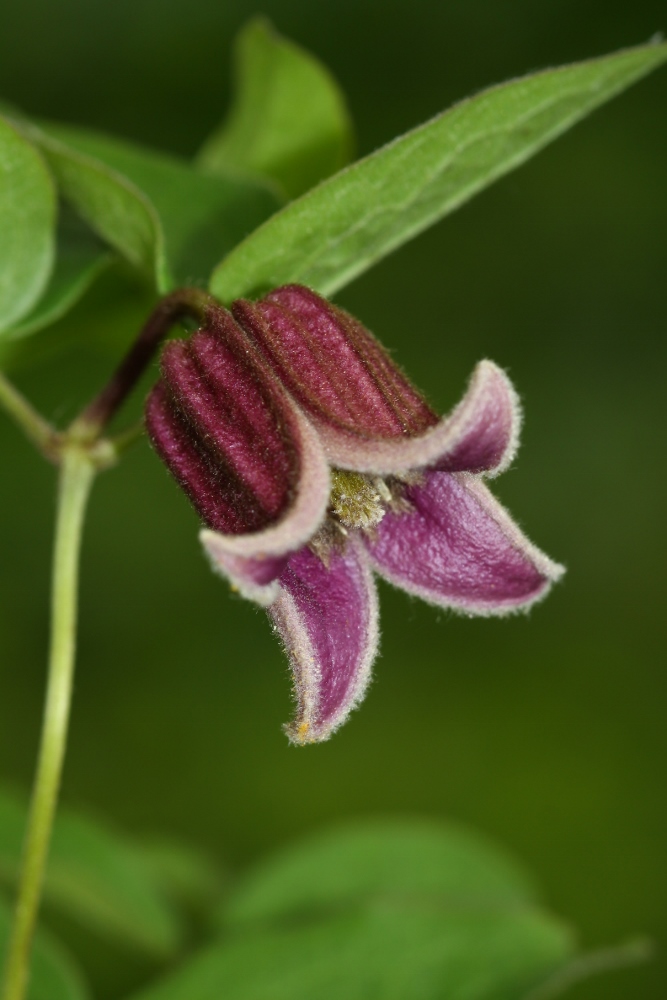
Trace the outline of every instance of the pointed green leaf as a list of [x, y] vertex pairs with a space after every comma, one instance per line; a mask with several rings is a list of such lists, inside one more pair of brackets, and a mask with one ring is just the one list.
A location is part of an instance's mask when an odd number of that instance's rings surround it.
[[391, 1000], [523, 1000], [526, 992], [540, 983], [565, 961], [571, 950], [570, 935], [559, 923], [533, 909], [517, 909], [505, 912], [470, 912], [464, 907], [457, 913], [440, 912], [437, 908], [416, 905], [411, 908], [398, 910], [388, 906], [283, 931], [236, 937], [192, 960], [157, 986], [140, 993], [134, 1000], [277, 1000], [367, 1000], [373, 998]]
[[[33, 944], [27, 1000], [88, 1000], [89, 992], [79, 970], [67, 952], [45, 931], [38, 929]], [[5, 954], [11, 930], [12, 908], [6, 899], [0, 897], [0, 970], [4, 965]]]
[[352, 148], [352, 127], [341, 90], [329, 72], [318, 60], [295, 44], [279, 35], [264, 18], [256, 18], [249, 22], [238, 36], [235, 49], [235, 99], [226, 121], [205, 143], [198, 157], [199, 166], [210, 172], [233, 170], [261, 175], [275, 182], [290, 198], [294, 198], [343, 167], [349, 161]]
[[520, 867], [480, 836], [452, 825], [426, 821], [368, 821], [334, 828], [288, 848], [252, 869], [220, 912], [224, 922], [230, 924], [290, 918], [301, 913], [331, 911], [379, 897], [392, 900], [433, 897], [443, 906], [511, 906], [532, 901], [536, 895], [532, 882]]
[[153, 207], [161, 226], [164, 258], [157, 271], [163, 276], [157, 282], [159, 290], [163, 292], [176, 285], [206, 281], [221, 253], [227, 252], [276, 210], [278, 204], [275, 196], [265, 185], [249, 179], [203, 175], [185, 161], [113, 138], [72, 128], [50, 127], [49, 131], [72, 148], [114, 170], [141, 191]]
[[38, 300], [47, 284], [53, 266], [56, 210], [55, 188], [44, 161], [34, 146], [5, 119], [0, 118], [0, 330], [7, 328], [28, 312]]
[[61, 139], [55, 129], [53, 134], [23, 121], [21, 126], [41, 148], [64, 196], [77, 210], [95, 232], [119, 252], [134, 266], [155, 277], [156, 284], [161, 288], [169, 283], [162, 228], [157, 212], [146, 195], [127, 178], [103, 162]]
[[287, 282], [302, 282], [329, 296], [393, 250], [453, 210], [507, 172], [514, 169], [594, 109], [667, 60], [667, 43], [628, 49], [606, 57], [540, 73], [490, 89], [458, 105], [350, 167], [286, 207], [243, 242], [218, 266], [211, 279], [210, 290], [224, 301], [259, 293]]
[[81, 298], [96, 279], [112, 262], [113, 254], [78, 221], [66, 213], [59, 223], [56, 260], [53, 274], [44, 294], [30, 313], [0, 336], [0, 340], [18, 340], [46, 327], [63, 317]]
[[[161, 887], [136, 847], [119, 835], [92, 821], [67, 810], [61, 810], [55, 823], [44, 892], [47, 902], [102, 934], [120, 938], [157, 955], [167, 954], [179, 946], [181, 929], [176, 916], [163, 895]], [[26, 813], [22, 803], [4, 791], [0, 796], [0, 878], [10, 882], [15, 881], [19, 868]]]
[[161, 294], [180, 284], [205, 282], [217, 260], [270, 215], [277, 207], [276, 195], [254, 180], [203, 175], [185, 161], [119, 140], [76, 128], [52, 125], [40, 127], [23, 123], [22, 127], [42, 149], [64, 195], [97, 234], [117, 250], [133, 265], [150, 276]]

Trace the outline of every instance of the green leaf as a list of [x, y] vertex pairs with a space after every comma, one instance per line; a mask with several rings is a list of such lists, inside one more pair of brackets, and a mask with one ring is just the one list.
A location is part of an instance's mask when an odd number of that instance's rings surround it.
[[595, 108], [667, 60], [667, 43], [628, 49], [606, 57], [540, 73], [490, 89], [467, 100], [350, 167], [283, 209], [243, 242], [216, 268], [210, 283], [211, 291], [225, 302], [241, 296], [256, 295], [287, 282], [302, 282], [329, 296], [386, 255], [453, 210], [507, 172], [520, 165]]
[[71, 350], [98, 353], [107, 365], [117, 363], [119, 357], [131, 344], [157, 302], [155, 292], [144, 283], [137, 280], [137, 274], [124, 262], [117, 258], [108, 268], [102, 269], [100, 274], [80, 300], [60, 320], [28, 337], [9, 340], [0, 338], [0, 371], [13, 371], [48, 362], [53, 358]]
[[553, 1000], [569, 992], [570, 988], [594, 976], [644, 963], [652, 957], [652, 948], [650, 942], [640, 939], [610, 948], [601, 949], [578, 956], [558, 969], [527, 996], [523, 1000]]
[[159, 288], [168, 283], [163, 234], [158, 214], [148, 198], [130, 181], [104, 163], [58, 138], [57, 133], [52, 134], [22, 119], [20, 127], [42, 149], [63, 194], [99, 236], [120, 252], [132, 265], [155, 277]]
[[646, 948], [638, 944], [577, 957], [570, 931], [535, 904], [533, 884], [516, 864], [483, 838], [446, 823], [373, 821], [347, 825], [308, 839], [250, 870], [224, 910], [225, 938], [132, 1000], [331, 1000], [535, 1000], [548, 1000], [587, 975], [644, 958]]
[[219, 897], [222, 884], [221, 874], [217, 866], [202, 852], [171, 838], [162, 838], [141, 841], [141, 852], [155, 879], [162, 886], [165, 893], [177, 903], [202, 911], [209, 911], [212, 905]]
[[464, 906], [459, 913], [449, 913], [425, 906], [399, 910], [386, 906], [359, 914], [339, 917], [307, 927], [234, 939], [200, 956], [158, 985], [139, 994], [135, 1000], [276, 1000], [363, 1000], [374, 998], [386, 1000], [519, 1000], [567, 958], [571, 948], [570, 937], [560, 924], [534, 910], [470, 913]]
[[220, 913], [223, 921], [230, 925], [247, 922], [273, 920], [305, 913], [336, 910], [376, 898], [407, 899], [432, 897], [449, 906], [511, 906], [532, 901], [535, 897], [534, 885], [524, 871], [480, 836], [451, 825], [424, 821], [370, 821], [333, 829], [289, 848], [255, 867], [246, 877]]
[[46, 291], [34, 309], [20, 321], [5, 331], [4, 339], [17, 340], [34, 333], [52, 324], [68, 313], [81, 298], [96, 279], [112, 262], [113, 254], [73, 217], [66, 212], [59, 222], [55, 268]]
[[[65, 950], [45, 931], [38, 929], [35, 935], [31, 958], [31, 964], [27, 1000], [88, 1000], [89, 992], [79, 970]], [[0, 897], [0, 970], [4, 965], [5, 955], [11, 927], [12, 909], [6, 900]]]
[[159, 292], [163, 293], [180, 284], [206, 282], [216, 261], [276, 210], [278, 204], [274, 194], [254, 180], [203, 175], [185, 161], [119, 140], [71, 127], [49, 125], [42, 128], [24, 125], [33, 139], [41, 146], [64, 195], [93, 229], [132, 264], [152, 277]]
[[352, 152], [352, 127], [341, 90], [327, 69], [314, 57], [290, 41], [281, 37], [264, 18], [255, 18], [247, 24], [237, 38], [235, 50], [235, 99], [226, 121], [205, 143], [198, 157], [198, 163], [203, 169], [213, 172], [233, 170], [261, 175], [273, 181], [291, 198], [295, 198], [347, 164]]
[[56, 197], [54, 185], [44, 161], [34, 146], [7, 121], [0, 117], [0, 330], [5, 329], [27, 313], [38, 300], [48, 282], [53, 264], [56, 209]]
[[[88, 819], [66, 810], [61, 810], [55, 823], [44, 890], [46, 901], [68, 915], [103, 934], [119, 938], [156, 955], [165, 955], [176, 949], [180, 941], [181, 929], [175, 914], [164, 898], [161, 887], [137, 848], [119, 835]], [[13, 882], [17, 879], [27, 812], [20, 802], [4, 791], [0, 796], [0, 878]]]

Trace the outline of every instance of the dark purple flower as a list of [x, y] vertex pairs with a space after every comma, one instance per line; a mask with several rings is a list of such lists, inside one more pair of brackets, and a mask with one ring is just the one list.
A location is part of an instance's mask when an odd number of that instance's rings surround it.
[[305, 287], [290, 285], [275, 290], [258, 302], [236, 301], [230, 313], [220, 307], [205, 328], [186, 341], [171, 341], [162, 355], [162, 377], [147, 402], [147, 425], [153, 444], [206, 522], [200, 537], [213, 565], [240, 593], [266, 607], [291, 661], [297, 704], [296, 718], [286, 729], [291, 740], [299, 744], [327, 739], [365, 694], [378, 643], [378, 613], [374, 573], [432, 603], [474, 615], [501, 615], [526, 608], [542, 597], [563, 570], [532, 545], [484, 485], [483, 478], [499, 474], [511, 463], [517, 447], [520, 419], [518, 400], [506, 375], [489, 360], [478, 363], [464, 398], [448, 417], [439, 419], [378, 343], [358, 321]]

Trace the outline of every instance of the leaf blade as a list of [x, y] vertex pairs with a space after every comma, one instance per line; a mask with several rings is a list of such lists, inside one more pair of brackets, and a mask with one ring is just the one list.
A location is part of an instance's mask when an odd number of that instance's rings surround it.
[[30, 312], [0, 335], [0, 340], [15, 341], [33, 334], [56, 322], [68, 313], [79, 301], [95, 281], [112, 262], [115, 256], [81, 226], [75, 224], [75, 220], [61, 217], [58, 234], [55, 264], [50, 280], [42, 296]]
[[160, 292], [165, 292], [180, 284], [205, 282], [221, 253], [228, 252], [235, 244], [276, 210], [278, 203], [274, 194], [264, 185], [249, 179], [226, 176], [208, 176], [200, 173], [185, 161], [119, 139], [73, 127], [49, 126], [49, 135], [87, 159], [101, 164], [141, 194], [156, 220], [155, 239], [155, 256], [156, 284]]
[[46, 166], [38, 151], [8, 120], [0, 117], [0, 230], [2, 237], [0, 244], [0, 330], [7, 328], [24, 316], [38, 300], [47, 284], [53, 266], [55, 234], [56, 206], [55, 188]]
[[240, 31], [235, 44], [235, 98], [226, 120], [205, 142], [197, 158], [198, 166], [209, 172], [236, 170], [264, 176], [277, 184], [290, 198], [294, 198], [349, 163], [353, 143], [351, 122], [341, 90], [329, 71], [313, 56], [289, 40], [281, 37], [265, 18], [254, 18]]
[[[68, 810], [61, 810], [56, 818], [44, 886], [45, 901], [103, 934], [131, 942], [150, 953], [161, 956], [173, 952], [180, 942], [181, 928], [175, 912], [167, 903], [157, 880], [137, 849], [123, 837], [82, 816]], [[0, 876], [5, 882], [15, 883], [19, 870], [26, 810], [17, 798], [3, 791], [0, 795]]]
[[224, 904], [221, 913], [225, 925], [232, 926], [296, 917], [301, 913], [337, 911], [344, 906], [357, 906], [380, 896], [384, 899], [438, 898], [439, 905], [513, 906], [533, 902], [536, 894], [532, 881], [519, 865], [483, 838], [455, 825], [428, 821], [367, 821], [342, 825], [289, 847], [254, 867]]
[[98, 235], [115, 249], [135, 267], [149, 274], [155, 274], [156, 283], [160, 288], [170, 282], [164, 250], [164, 237], [158, 215], [148, 198], [129, 180], [106, 164], [63, 140], [56, 130], [44, 129], [23, 120], [20, 127], [41, 147], [64, 196]]
[[490, 89], [456, 106], [344, 170], [278, 213], [235, 249], [214, 271], [210, 285], [211, 291], [224, 301], [258, 294], [288, 282], [301, 282], [329, 296], [396, 248], [444, 216], [510, 170], [518, 166], [598, 106], [667, 60], [667, 44], [661, 43], [626, 50], [601, 58], [540, 73]]
[[306, 927], [234, 938], [194, 959], [157, 986], [140, 993], [134, 1000], [215, 1000], [222, 995], [229, 1000], [337, 1000], [365, 1000], [369, 997], [381, 997], [385, 1000], [438, 1000], [445, 996], [450, 1000], [516, 1000], [548, 976], [569, 956], [571, 945], [569, 934], [560, 924], [537, 911], [527, 910], [506, 913], [446, 914], [415, 910], [398, 912], [388, 910], [342, 916]]

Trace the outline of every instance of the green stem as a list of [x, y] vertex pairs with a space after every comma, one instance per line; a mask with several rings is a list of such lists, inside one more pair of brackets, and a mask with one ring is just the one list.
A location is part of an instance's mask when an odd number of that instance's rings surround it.
[[23, 1000], [27, 986], [31, 946], [39, 905], [65, 750], [71, 699], [75, 651], [79, 557], [86, 504], [96, 471], [85, 451], [73, 443], [63, 449], [60, 477], [52, 579], [52, 610], [48, 683], [40, 748], [26, 836], [13, 930], [8, 952], [1, 1000]]
[[1, 372], [0, 374], [0, 404], [33, 443], [51, 460], [57, 457], [58, 452], [59, 436], [57, 432], [35, 409]]

